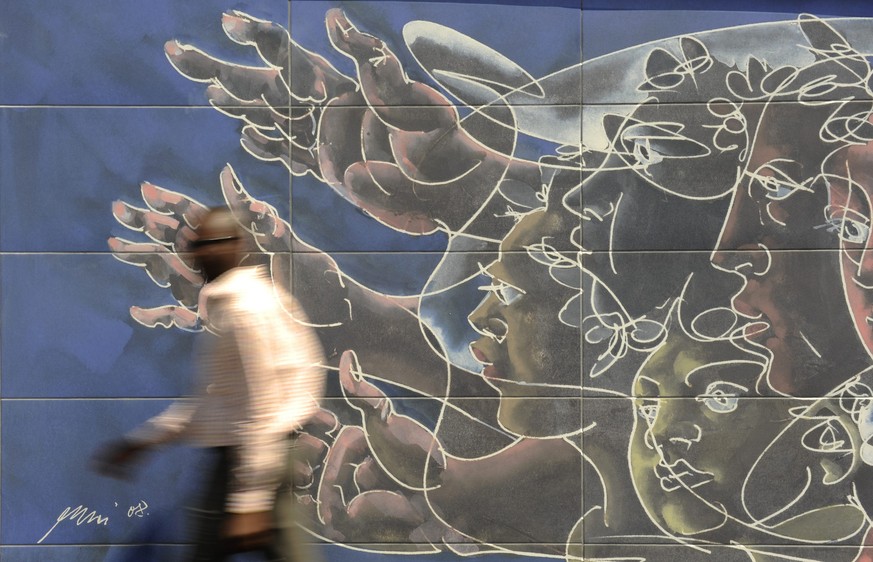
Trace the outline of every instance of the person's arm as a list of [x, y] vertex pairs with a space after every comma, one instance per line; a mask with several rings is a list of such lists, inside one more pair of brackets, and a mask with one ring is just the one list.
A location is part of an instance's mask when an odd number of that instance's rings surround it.
[[189, 425], [197, 404], [192, 400], [179, 400], [161, 413], [129, 432], [123, 437], [102, 445], [95, 453], [93, 457], [94, 469], [104, 475], [117, 478], [128, 478], [136, 464], [145, 452], [155, 447], [181, 438]]
[[198, 402], [196, 398], [186, 398], [175, 402], [162, 412], [126, 434], [125, 439], [129, 442], [148, 447], [153, 447], [176, 441], [183, 438], [189, 426]]

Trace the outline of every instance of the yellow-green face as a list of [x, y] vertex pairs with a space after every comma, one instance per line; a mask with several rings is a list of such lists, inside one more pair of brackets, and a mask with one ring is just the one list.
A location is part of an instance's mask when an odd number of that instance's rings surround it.
[[[674, 331], [665, 344], [641, 367], [634, 384], [635, 419], [629, 453], [632, 476], [639, 497], [652, 520], [672, 534], [731, 540], [755, 535], [759, 541], [774, 540], [756, 521], [767, 521], [770, 526], [787, 525], [790, 518], [806, 518], [803, 526], [792, 523], [791, 533], [801, 540], [822, 534], [824, 509], [844, 505], [852, 492], [851, 477], [856, 468], [854, 448], [858, 438], [848, 415], [840, 409], [839, 400], [777, 397], [766, 390], [762, 367], [752, 357], [740, 355], [729, 342], [699, 343]], [[861, 522], [857, 509], [847, 507], [855, 516], [847, 518], [826, 538], [838, 540], [857, 532]]]
[[[488, 294], [468, 318], [481, 337], [470, 345], [472, 352], [483, 365], [482, 375], [501, 395], [499, 422], [508, 430], [519, 435], [540, 437], [577, 432], [581, 427], [581, 361], [579, 329], [562, 320], [562, 311], [568, 306], [578, 306], [579, 281], [574, 288], [556, 282], [552, 275], [556, 266], [542, 263], [532, 256], [532, 248], [549, 240], [558, 245], [569, 238], [570, 230], [559, 217], [544, 211], [526, 216], [503, 241], [498, 259], [484, 268], [484, 272], [490, 279], [489, 284], [481, 288]], [[569, 276], [581, 276], [581, 270], [568, 274], [569, 265], [564, 263], [564, 272]]]

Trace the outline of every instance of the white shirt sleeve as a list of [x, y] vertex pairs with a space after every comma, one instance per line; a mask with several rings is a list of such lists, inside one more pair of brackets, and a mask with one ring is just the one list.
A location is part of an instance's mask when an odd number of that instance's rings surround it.
[[183, 438], [198, 406], [199, 401], [195, 398], [178, 400], [162, 412], [126, 434], [127, 440], [148, 445], [159, 445], [175, 441]]

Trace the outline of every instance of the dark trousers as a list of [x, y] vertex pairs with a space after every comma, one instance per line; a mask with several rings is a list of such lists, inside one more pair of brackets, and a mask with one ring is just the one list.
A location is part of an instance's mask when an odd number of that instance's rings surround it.
[[[208, 473], [199, 505], [191, 510], [194, 547], [192, 562], [219, 562], [227, 560], [231, 555], [228, 545], [221, 540], [221, 530], [228, 515], [225, 509], [230, 480], [236, 456], [232, 447], [222, 447], [209, 450], [211, 466]], [[265, 560], [271, 562], [304, 562], [313, 559], [313, 547], [306, 548], [306, 534], [298, 526], [294, 517], [295, 503], [293, 492], [292, 469], [295, 440], [289, 437], [285, 468], [273, 510], [275, 531], [272, 540], [261, 549]]]

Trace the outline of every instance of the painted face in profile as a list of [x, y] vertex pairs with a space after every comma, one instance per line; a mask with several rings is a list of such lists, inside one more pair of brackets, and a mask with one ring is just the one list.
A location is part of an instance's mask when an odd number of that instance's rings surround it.
[[522, 219], [502, 243], [498, 259], [482, 270], [489, 280], [481, 289], [487, 293], [480, 305], [469, 315], [469, 320], [481, 337], [471, 344], [472, 354], [484, 365], [482, 375], [501, 395], [498, 419], [504, 428], [518, 435], [542, 437], [578, 432], [581, 427], [581, 355], [578, 322], [580, 271], [575, 261], [554, 250], [553, 245], [568, 244], [572, 226], [572, 214], [542, 210], [531, 213]]
[[847, 497], [852, 494], [851, 477], [857, 469], [857, 433], [847, 412], [841, 409], [840, 400], [779, 398], [766, 387], [763, 364], [726, 341], [702, 343], [676, 330], [671, 332], [666, 343], [641, 367], [634, 384], [635, 417], [629, 455], [633, 480], [640, 499], [651, 520], [671, 534], [709, 540], [772, 544], [790, 536], [794, 540], [856, 540], [866, 525], [863, 512]]
[[[669, 308], [664, 304], [678, 297], [690, 273], [709, 269], [708, 250], [714, 247], [727, 207], [727, 196], [737, 182], [739, 156], [747, 149], [748, 123], [738, 104], [722, 99], [728, 66], [712, 58], [703, 42], [691, 37], [678, 40], [672, 50], [654, 49], [646, 62], [647, 80], [641, 87], [652, 95], [627, 114], [605, 113], [600, 126], [590, 126], [583, 130], [583, 141], [592, 143], [586, 152], [582, 191], [582, 232], [585, 312], [582, 328], [586, 346], [583, 367], [589, 387], [607, 386], [627, 393], [630, 369], [622, 359], [636, 356], [629, 351], [648, 352], [662, 341], [663, 330], [658, 328]], [[711, 99], [707, 104], [670, 103], [689, 99]], [[604, 109], [583, 108], [583, 117], [588, 112], [598, 116]], [[686, 69], [686, 74], [674, 72], [679, 67]]]
[[735, 190], [721, 236], [711, 260], [716, 267], [743, 277], [744, 287], [733, 297], [732, 308], [749, 322], [744, 335], [752, 349], [767, 356], [769, 364], [768, 383], [775, 391], [796, 396], [822, 396], [867, 366], [868, 356], [852, 328], [854, 322], [846, 307], [842, 287], [842, 261], [834, 234], [836, 215], [826, 216], [825, 209], [829, 207], [829, 191], [822, 175], [822, 164], [840, 145], [823, 140], [816, 122], [824, 119], [808, 107], [795, 104], [773, 104], [764, 111], [746, 167], [744, 177]]

